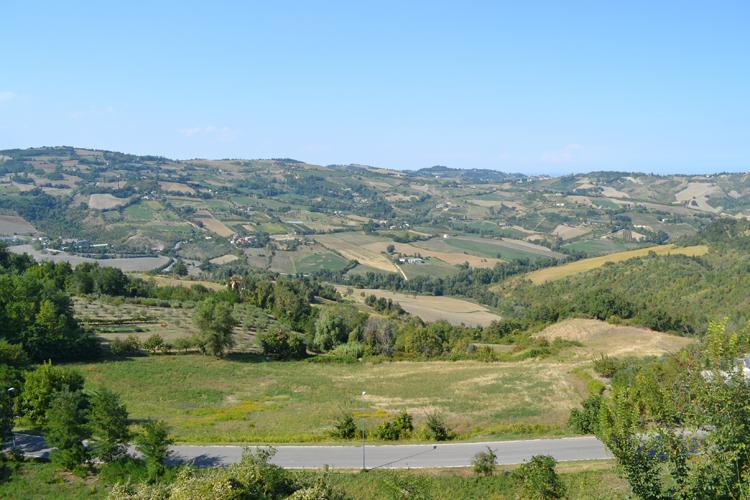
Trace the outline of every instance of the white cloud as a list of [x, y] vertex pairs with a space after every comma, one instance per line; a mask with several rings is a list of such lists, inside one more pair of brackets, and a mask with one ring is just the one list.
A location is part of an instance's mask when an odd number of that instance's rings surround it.
[[184, 136], [189, 138], [198, 137], [205, 137], [224, 142], [230, 141], [234, 139], [236, 135], [235, 131], [230, 128], [225, 126], [222, 127], [210, 126], [204, 127], [190, 127], [179, 130], [179, 133]]
[[0, 91], [0, 104], [2, 104], [8, 102], [17, 98], [17, 94], [13, 92], [9, 91]]
[[547, 163], [562, 164], [571, 162], [583, 148], [581, 145], [572, 143], [566, 145], [560, 149], [544, 153], [541, 156], [540, 160]]

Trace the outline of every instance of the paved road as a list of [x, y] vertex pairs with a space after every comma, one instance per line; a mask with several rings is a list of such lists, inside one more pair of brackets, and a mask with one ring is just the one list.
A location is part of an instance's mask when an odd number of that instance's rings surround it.
[[[541, 454], [551, 455], [559, 461], [607, 459], [612, 457], [602, 443], [593, 437], [576, 437], [559, 439], [545, 439], [475, 443], [423, 444], [415, 445], [367, 445], [365, 449], [365, 468], [431, 468], [464, 467], [470, 465], [473, 455], [490, 447], [497, 455], [499, 464], [514, 464], [521, 463], [534, 455]], [[272, 462], [287, 468], [320, 468], [325, 467], [358, 469], [362, 467], [362, 446], [297, 446], [278, 446]], [[199, 466], [219, 466], [239, 462], [244, 448], [240, 446], [194, 445], [176, 445], [172, 449], [176, 461], [191, 462]], [[17, 443], [29, 456], [48, 457], [50, 451], [40, 437], [17, 434]]]

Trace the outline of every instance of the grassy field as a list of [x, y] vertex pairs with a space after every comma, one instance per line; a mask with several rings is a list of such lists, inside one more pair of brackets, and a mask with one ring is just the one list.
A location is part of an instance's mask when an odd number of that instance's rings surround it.
[[549, 281], [563, 278], [600, 267], [609, 262], [621, 262], [632, 258], [645, 256], [652, 252], [660, 255], [675, 254], [690, 255], [694, 256], [699, 255], [703, 255], [708, 252], [708, 247], [704, 245], [699, 245], [687, 247], [678, 247], [670, 244], [643, 248], [616, 253], [603, 256], [585, 259], [557, 266], [541, 269], [528, 274], [527, 277], [536, 284], [540, 284]]
[[307, 255], [296, 261], [296, 266], [297, 272], [308, 274], [323, 269], [327, 269], [335, 271], [343, 269], [348, 264], [347, 260], [340, 256], [331, 252], [325, 252], [323, 253], [314, 253]]
[[569, 410], [582, 399], [584, 392], [566, 366], [556, 362], [485, 363], [468, 361], [450, 362], [390, 362], [384, 363], [326, 364], [306, 361], [266, 362], [255, 356], [248, 355], [222, 360], [196, 355], [166, 355], [78, 365], [91, 388], [106, 386], [120, 393], [134, 418], [161, 418], [172, 427], [176, 438], [183, 442], [299, 442], [328, 441], [333, 419], [345, 408], [361, 411], [360, 391], [367, 390], [365, 416], [371, 429], [388, 416], [403, 409], [413, 414], [418, 426], [428, 412], [441, 411], [461, 437], [506, 438], [535, 435], [564, 435], [569, 433], [565, 425]]
[[[129, 359], [75, 365], [85, 376], [89, 389], [105, 386], [121, 394], [134, 419], [159, 418], [169, 423], [178, 441], [203, 443], [284, 442], [310, 442], [331, 441], [329, 433], [333, 421], [344, 409], [365, 415], [369, 430], [400, 410], [411, 412], [418, 427], [429, 412], [440, 411], [462, 439], [496, 439], [566, 435], [571, 433], [566, 424], [569, 412], [586, 396], [585, 383], [577, 373], [603, 354], [618, 356], [658, 355], [676, 351], [690, 343], [689, 339], [632, 327], [613, 325], [598, 321], [574, 319], [551, 326], [537, 335], [550, 339], [559, 338], [578, 341], [580, 345], [567, 348], [553, 357], [510, 362], [446, 361], [410, 361], [339, 363], [322, 363], [311, 361], [269, 361], [255, 354], [235, 354], [224, 360], [195, 354], [146, 356]], [[264, 327], [271, 321], [263, 312], [254, 310], [234, 311], [241, 321], [240, 331], [249, 332], [249, 325]], [[244, 333], [239, 342], [253, 342], [248, 333]], [[368, 391], [364, 402], [359, 396], [362, 390]]]
[[[446, 320], [454, 324], [463, 324], [471, 326], [488, 326], [492, 321], [499, 320], [500, 316], [491, 312], [484, 306], [462, 299], [443, 296], [432, 296], [408, 294], [376, 289], [353, 289], [354, 293], [351, 297], [360, 302], [364, 301], [362, 294], [387, 298], [399, 303], [404, 310], [427, 321]], [[339, 291], [345, 295], [348, 287], [338, 286]]]

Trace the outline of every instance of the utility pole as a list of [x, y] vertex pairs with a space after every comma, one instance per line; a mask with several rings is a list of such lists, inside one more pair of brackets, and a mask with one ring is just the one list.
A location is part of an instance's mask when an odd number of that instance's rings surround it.
[[362, 470], [366, 470], [365, 440], [365, 400], [366, 392], [362, 390], [362, 402], [361, 425], [362, 449]]

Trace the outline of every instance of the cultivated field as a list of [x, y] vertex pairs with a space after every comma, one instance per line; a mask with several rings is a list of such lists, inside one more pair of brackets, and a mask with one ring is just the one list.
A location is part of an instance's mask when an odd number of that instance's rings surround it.
[[210, 217], [201, 217], [194, 220], [199, 222], [207, 229], [212, 232], [220, 236], [225, 237], [231, 237], [234, 233], [234, 231], [222, 222], [214, 218]]
[[572, 239], [589, 233], [592, 230], [589, 228], [578, 226], [569, 226], [560, 224], [551, 233], [559, 237], [564, 240]]
[[652, 252], [659, 255], [678, 254], [694, 256], [703, 255], [709, 251], [707, 245], [699, 245], [687, 247], [680, 247], [670, 244], [643, 248], [616, 253], [598, 257], [594, 257], [552, 267], [542, 269], [527, 274], [527, 277], [536, 284], [540, 284], [549, 281], [563, 278], [600, 267], [609, 262], [621, 262], [632, 258], [645, 256]]
[[376, 249], [367, 248], [367, 244], [379, 243], [379, 239], [359, 233], [336, 233], [327, 235], [319, 235], [315, 236], [316, 241], [328, 248], [338, 253], [348, 260], [356, 260], [362, 264], [382, 271], [391, 272], [399, 272], [393, 263]]
[[210, 263], [217, 265], [221, 265], [233, 262], [239, 259], [238, 258], [237, 256], [232, 254], [227, 254], [222, 256], [221, 256], [210, 260]]
[[84, 262], [95, 262], [102, 266], [118, 268], [125, 272], [149, 271], [163, 266], [169, 262], [170, 258], [165, 256], [151, 257], [99, 259], [88, 258], [70, 254], [66, 252], [46, 253], [35, 249], [30, 245], [19, 245], [8, 247], [11, 252], [19, 254], [29, 254], [38, 261], [67, 262], [74, 266]]
[[0, 234], [6, 235], [23, 234], [34, 234], [38, 231], [27, 221], [23, 217], [11, 215], [0, 215]]
[[102, 194], [91, 194], [88, 199], [88, 204], [89, 208], [97, 210], [106, 210], [115, 208], [125, 204], [130, 200], [123, 198], [118, 198], [108, 193]]
[[426, 242], [405, 243], [393, 243], [386, 241], [381, 241], [367, 244], [363, 246], [369, 250], [380, 253], [385, 252], [388, 245], [393, 244], [396, 252], [411, 256], [433, 257], [451, 265], [461, 265], [467, 261], [471, 267], [486, 268], [492, 268], [497, 264], [504, 261], [496, 258], [473, 255], [464, 252], [431, 250], [425, 245], [419, 245]]
[[486, 258], [506, 259], [527, 258], [534, 259], [542, 257], [560, 259], [564, 256], [545, 247], [524, 241], [506, 238], [496, 239], [460, 236], [462, 237], [434, 238], [417, 244], [421, 247], [437, 251], [450, 252], [462, 251]]
[[[363, 292], [365, 296], [372, 295], [392, 300], [399, 303], [404, 310], [429, 322], [440, 320], [446, 320], [454, 324], [464, 324], [470, 326], [487, 326], [493, 321], [499, 320], [500, 316], [490, 311], [485, 307], [462, 299], [443, 296], [434, 296], [414, 295], [374, 289], [353, 289], [354, 293], [351, 297], [360, 302], [364, 302]], [[339, 291], [345, 295], [348, 287], [338, 286]]]
[[708, 197], [720, 191], [719, 187], [715, 183], [697, 182], [689, 182], [683, 190], [675, 193], [675, 198], [678, 202], [689, 203], [691, 207], [710, 212], [718, 212], [719, 209], [711, 206], [708, 202]]

